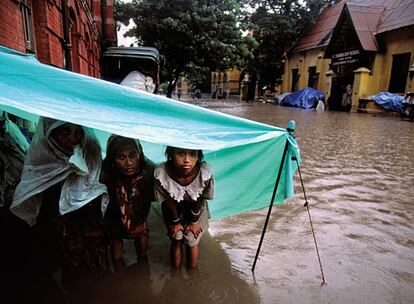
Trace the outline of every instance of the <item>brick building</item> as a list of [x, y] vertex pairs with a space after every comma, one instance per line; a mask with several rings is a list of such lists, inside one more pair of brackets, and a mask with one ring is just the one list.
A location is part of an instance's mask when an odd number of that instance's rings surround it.
[[0, 0], [0, 44], [24, 53], [34, 53], [40, 62], [94, 77], [101, 78], [100, 61], [101, 55], [108, 46], [116, 46], [116, 35], [115, 22], [113, 16], [113, 0]]

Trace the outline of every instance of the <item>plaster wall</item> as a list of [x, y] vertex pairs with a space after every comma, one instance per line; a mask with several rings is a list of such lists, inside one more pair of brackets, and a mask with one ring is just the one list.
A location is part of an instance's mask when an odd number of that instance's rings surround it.
[[292, 84], [292, 69], [298, 69], [299, 74], [298, 89], [302, 89], [308, 86], [309, 76], [309, 67], [316, 67], [316, 71], [319, 75], [318, 80], [317, 89], [325, 93], [325, 94], [329, 94], [329, 92], [326, 92], [326, 82], [328, 78], [326, 75], [329, 69], [330, 59], [323, 59], [324, 52], [324, 48], [314, 48], [316, 49], [311, 49], [305, 52], [291, 54], [285, 61], [285, 69], [282, 87], [282, 92], [290, 92]]
[[[382, 66], [378, 66], [378, 70], [374, 71], [373, 72], [374, 77], [378, 77], [381, 79], [378, 81], [379, 87], [377, 88], [377, 92], [383, 90], [387, 91], [390, 83], [393, 55], [401, 54], [406, 53], [411, 53], [410, 62], [410, 66], [414, 64], [414, 26], [398, 30], [388, 33], [384, 34], [384, 39], [386, 46], [386, 52], [383, 56], [384, 58]], [[414, 79], [407, 72], [407, 79], [405, 92], [410, 91], [414, 91]]]
[[[362, 74], [360, 69], [355, 71], [353, 106], [354, 110], [359, 104], [359, 99], [368, 99], [372, 96], [380, 92], [388, 92], [390, 82], [393, 59], [393, 55], [408, 53], [411, 53], [410, 66], [414, 64], [414, 28], [408, 29], [402, 29], [388, 33], [386, 33], [382, 36], [385, 46], [385, 53], [377, 53], [374, 60], [371, 70], [365, 70]], [[407, 78], [405, 92], [414, 91], [414, 75], [407, 72]], [[370, 102], [366, 108], [368, 109], [373, 106]], [[378, 110], [378, 106], [374, 108]]]
[[232, 95], [241, 93], [240, 92], [240, 79], [241, 71], [236, 69], [232, 69], [234, 70], [229, 70], [225, 72], [212, 72], [211, 75], [211, 91], [212, 93], [216, 92], [217, 88], [221, 89], [222, 93], [222, 94], [227, 93], [227, 89], [230, 95], [231, 93]]

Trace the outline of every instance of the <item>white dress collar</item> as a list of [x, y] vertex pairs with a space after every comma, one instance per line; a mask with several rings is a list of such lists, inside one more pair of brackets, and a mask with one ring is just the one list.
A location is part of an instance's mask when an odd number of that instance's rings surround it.
[[154, 176], [160, 183], [163, 188], [169, 193], [170, 197], [179, 202], [183, 201], [186, 193], [194, 202], [198, 199], [203, 192], [207, 181], [211, 179], [212, 175], [212, 170], [206, 163], [202, 163], [198, 173], [194, 180], [187, 186], [183, 186], [179, 184], [170, 177], [167, 172], [165, 167], [165, 163], [163, 163], [154, 170]]

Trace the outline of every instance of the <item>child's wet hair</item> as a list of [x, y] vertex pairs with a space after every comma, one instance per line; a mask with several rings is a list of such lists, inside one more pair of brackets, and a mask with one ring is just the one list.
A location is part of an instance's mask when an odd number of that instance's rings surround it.
[[[173, 161], [174, 155], [174, 151], [178, 149], [185, 149], [183, 148], [174, 147], [170, 146], [167, 146], [165, 153], [167, 159], [167, 163], [169, 163], [169, 164]], [[197, 151], [198, 159], [198, 163], [199, 163], [203, 162], [204, 158], [204, 155], [202, 150], [191, 149], [187, 149], [190, 150]]]
[[[103, 162], [104, 171], [106, 171], [107, 175], [115, 175], [119, 173], [114, 166], [116, 155], [120, 150], [126, 147], [132, 147], [136, 149], [138, 154], [140, 167], [141, 170], [146, 171], [147, 169], [147, 161], [143, 153], [142, 147], [139, 140], [125, 137], [117, 135], [111, 135], [107, 142], [106, 157]], [[104, 177], [109, 179], [109, 176]]]
[[139, 155], [141, 152], [138, 146], [137, 145], [136, 140], [130, 138], [119, 136], [111, 136], [109, 140], [108, 139], [107, 150], [107, 155], [112, 163], [115, 159], [116, 153], [125, 148], [126, 147], [132, 147], [136, 149]]

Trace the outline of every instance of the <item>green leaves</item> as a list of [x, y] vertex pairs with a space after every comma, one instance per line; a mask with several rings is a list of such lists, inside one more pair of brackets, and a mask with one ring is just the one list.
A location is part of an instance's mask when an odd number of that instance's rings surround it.
[[[212, 70], [223, 70], [233, 67], [245, 69], [256, 75], [260, 82], [260, 87], [267, 85], [274, 86], [283, 74], [283, 54], [291, 49], [298, 39], [300, 34], [314, 23], [323, 5], [338, 1], [334, 0], [199, 0], [134, 0], [130, 3], [121, 4], [116, 0], [117, 18], [122, 21], [132, 18], [137, 26], [127, 33], [131, 36], [135, 36], [142, 45], [156, 47], [164, 58], [164, 63], [161, 81], [168, 81], [171, 85], [168, 91], [172, 92], [178, 76], [183, 74], [197, 82]], [[251, 35], [242, 36], [241, 29], [250, 31]]]
[[257, 41], [257, 45], [252, 48], [253, 55], [253, 59], [247, 63], [251, 73], [256, 74], [259, 81], [259, 88], [268, 85], [273, 89], [277, 83], [281, 81], [281, 77], [284, 71], [282, 62], [284, 53], [289, 51], [294, 45], [300, 37], [300, 35], [314, 23], [322, 7], [328, 3], [335, 1], [323, 0], [310, 0], [306, 1], [292, 0], [244, 0], [242, 4], [246, 7], [250, 7], [251, 12], [248, 25], [253, 31], [253, 38]]
[[[123, 19], [129, 14], [133, 19], [137, 27], [127, 33], [141, 40], [143, 46], [155, 46], [165, 58], [165, 65], [163, 69], [162, 80], [174, 84], [179, 74], [191, 75], [196, 79], [203, 78], [195, 75], [195, 74], [212, 70], [229, 68], [245, 54], [246, 50], [239, 46], [243, 45], [243, 35], [237, 25], [239, 8], [237, 2], [232, 0], [225, 1], [221, 0], [160, 0], [156, 1], [150, 0], [136, 0], [121, 9]], [[172, 92], [173, 87], [169, 88]]]

